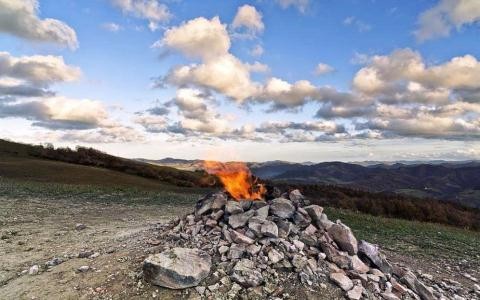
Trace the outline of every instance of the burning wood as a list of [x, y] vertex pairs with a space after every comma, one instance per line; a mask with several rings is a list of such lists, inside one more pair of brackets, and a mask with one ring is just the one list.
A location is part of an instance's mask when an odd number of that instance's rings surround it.
[[224, 163], [213, 161], [204, 161], [204, 170], [210, 174], [215, 175], [219, 178], [227, 192], [236, 200], [259, 200], [263, 199], [266, 192], [266, 188], [263, 184], [257, 183], [257, 180], [252, 176], [251, 172], [245, 163], [239, 162]]

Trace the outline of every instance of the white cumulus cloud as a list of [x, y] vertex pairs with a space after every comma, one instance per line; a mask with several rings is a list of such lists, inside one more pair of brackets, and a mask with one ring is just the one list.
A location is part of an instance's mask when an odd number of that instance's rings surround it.
[[33, 41], [55, 43], [60, 45], [67, 46], [72, 49], [78, 48], [78, 43], [76, 33], [72, 28], [62, 21], [50, 18], [40, 19], [38, 15], [39, 13], [39, 4], [37, 0], [0, 0], [0, 31]]

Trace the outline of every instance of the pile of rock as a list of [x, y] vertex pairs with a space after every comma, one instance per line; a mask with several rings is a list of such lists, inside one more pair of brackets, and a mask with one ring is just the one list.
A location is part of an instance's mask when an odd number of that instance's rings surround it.
[[176, 289], [195, 287], [199, 295], [206, 298], [237, 298], [257, 299], [289, 297], [285, 287], [299, 285], [314, 291], [329, 280], [341, 288], [347, 299], [438, 299], [443, 296], [427, 286], [407, 268], [395, 265], [388, 261], [377, 246], [364, 241], [357, 241], [350, 228], [340, 221], [332, 222], [318, 205], [311, 205], [297, 189], [288, 193], [281, 194], [277, 191], [266, 201], [236, 201], [223, 192], [213, 193], [199, 200], [193, 213], [164, 225], [161, 229], [158, 237], [165, 250], [161, 253], [149, 256], [143, 263], [144, 279], [156, 285]]

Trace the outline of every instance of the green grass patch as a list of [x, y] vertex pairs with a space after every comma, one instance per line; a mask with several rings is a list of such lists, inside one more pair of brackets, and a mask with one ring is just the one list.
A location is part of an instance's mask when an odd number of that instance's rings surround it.
[[0, 179], [0, 195], [15, 198], [29, 198], [33, 197], [44, 198], [48, 200], [62, 199], [69, 200], [73, 202], [80, 202], [84, 201], [108, 203], [118, 203], [134, 205], [156, 205], [172, 204], [185, 205], [193, 205], [199, 198], [211, 190], [198, 188], [181, 188], [173, 186], [167, 186], [162, 190], [146, 190], [133, 187], [113, 187], [107, 186], [70, 184], [52, 183], [34, 182], [5, 179]]
[[480, 239], [480, 233], [478, 232], [437, 224], [373, 216], [341, 209], [326, 207], [325, 211], [331, 220], [341, 219], [346, 224], [351, 227], [358, 239], [363, 239], [375, 243], [380, 244], [383, 248], [398, 252], [409, 254], [416, 257], [423, 256], [450, 259], [473, 259], [479, 261], [480, 257], [479, 251]]

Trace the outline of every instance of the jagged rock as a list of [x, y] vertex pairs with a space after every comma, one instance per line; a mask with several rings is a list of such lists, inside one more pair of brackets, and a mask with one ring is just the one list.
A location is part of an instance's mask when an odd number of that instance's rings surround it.
[[318, 243], [316, 236], [309, 234], [308, 234], [305, 232], [303, 232], [300, 236], [300, 241], [301, 241], [305, 244], [311, 247], [313, 247], [317, 246], [317, 241]]
[[288, 219], [292, 217], [295, 211], [295, 208], [289, 200], [284, 198], [277, 198], [273, 200], [270, 206], [270, 211], [272, 215], [276, 216], [281, 218]]
[[320, 227], [318, 224], [320, 221], [323, 210], [324, 209], [320, 206], [316, 205], [310, 205], [303, 208], [306, 210], [309, 215], [312, 221]]
[[366, 286], [368, 282], [368, 279], [367, 274], [363, 274], [352, 271], [349, 271], [348, 273], [350, 278], [354, 280], [360, 280], [361, 284], [364, 286]]
[[90, 267], [85, 265], [86, 266], [79, 266], [81, 267], [77, 268], [77, 271], [82, 273], [86, 272], [90, 270]]
[[390, 280], [390, 281], [392, 285], [393, 290], [394, 290], [401, 295], [407, 293], [407, 288], [400, 284], [396, 279], [392, 277]]
[[289, 222], [281, 219], [277, 221], [276, 222], [278, 229], [278, 234], [280, 238], [287, 238], [289, 235], [291, 231], [291, 226], [293, 225]]
[[307, 228], [305, 228], [303, 232], [308, 235], [313, 235], [316, 231], [317, 233], [317, 228], [314, 226], [310, 224]]
[[64, 262], [64, 260], [60, 258], [56, 257], [53, 258], [45, 263], [46, 266], [48, 267], [52, 267], [60, 264]]
[[234, 242], [240, 244], [247, 244], [249, 245], [254, 243], [254, 240], [243, 234], [235, 230], [232, 230], [230, 234], [231, 234], [231, 237]]
[[243, 213], [238, 213], [230, 216], [228, 220], [230, 226], [235, 229], [242, 227], [246, 225], [250, 218], [254, 216], [255, 212], [254, 210], [250, 210]]
[[346, 293], [348, 299], [353, 300], [359, 300], [362, 298], [362, 294], [364, 290], [365, 289], [361, 286], [357, 285], [358, 286], [355, 286], [350, 290]]
[[94, 254], [94, 251], [92, 250], [83, 250], [85, 251], [80, 251], [77, 256], [79, 258], [87, 258]]
[[392, 266], [380, 252], [378, 245], [369, 243], [363, 240], [358, 243], [358, 248], [359, 256], [366, 258], [374, 264], [378, 268], [384, 273], [388, 274], [392, 274], [393, 270]]
[[232, 244], [229, 250], [228, 255], [229, 259], [241, 259], [246, 251], [246, 245], [242, 244]]
[[308, 214], [302, 214], [300, 211], [301, 208], [299, 207], [297, 211], [294, 213], [293, 218], [293, 223], [302, 228], [304, 228], [310, 225], [311, 225], [311, 219]]
[[262, 225], [266, 220], [261, 218], [257, 216], [255, 216], [249, 219], [248, 227], [258, 238], [262, 237], [261, 229]]
[[143, 271], [145, 280], [153, 284], [173, 289], [180, 289], [197, 286], [210, 272], [211, 264], [211, 257], [207, 254], [198, 249], [180, 248], [174, 248], [158, 254], [151, 255], [143, 262]]
[[298, 240], [294, 240], [293, 243], [293, 244], [298, 251], [302, 251], [304, 249], [305, 245], [304, 243]]
[[207, 194], [207, 195], [197, 201], [195, 208], [195, 216], [199, 217], [200, 216], [206, 214], [206, 213], [211, 211], [212, 206], [215, 196], [215, 194]]
[[[322, 285], [322, 278], [329, 276], [323, 272], [330, 270], [330, 279], [346, 291], [345, 296], [349, 299], [373, 299], [386, 298], [419, 299], [418, 295], [428, 300], [432, 291], [414, 277], [410, 278], [406, 268], [390, 264], [379, 251], [377, 246], [362, 241], [358, 243], [349, 228], [339, 221], [335, 224], [323, 213], [323, 208], [317, 205], [307, 205], [308, 201], [297, 191], [277, 195], [276, 199], [265, 201], [234, 201], [226, 192], [207, 195], [198, 202], [194, 214], [173, 220], [166, 225], [160, 227], [163, 231], [156, 237], [166, 250], [176, 246], [194, 247], [211, 253], [214, 271], [203, 287], [197, 290], [202, 298], [243, 299], [260, 299], [281, 297], [282, 289], [270, 287], [284, 284], [286, 279], [292, 281], [292, 286], [299, 289], [298, 284], [315, 288]], [[440, 298], [447, 289], [441, 285], [434, 284], [436, 297]], [[166, 274], [176, 280], [181, 277], [170, 271]], [[399, 277], [411, 289], [408, 289], [394, 279]], [[191, 268], [190, 263], [195, 260], [189, 259], [186, 268]], [[147, 270], [144, 275], [146, 280], [150, 276]], [[448, 288], [450, 294], [458, 288]], [[268, 194], [266, 199], [272, 199], [272, 194]], [[266, 287], [259, 286], [266, 281]], [[179, 263], [176, 259], [172, 265]]]
[[321, 227], [322, 229], [327, 230], [334, 224], [333, 222], [329, 220], [326, 214], [322, 213], [322, 214], [319, 221], [317, 222], [317, 226]]
[[205, 224], [207, 226], [212, 227], [212, 228], [217, 226], [217, 221], [213, 219], [208, 219]]
[[37, 275], [39, 273], [39, 269], [40, 270], [38, 265], [34, 265], [30, 267], [28, 271], [28, 274], [31, 275]]
[[300, 270], [304, 268], [305, 267], [307, 263], [307, 259], [305, 256], [296, 254], [297, 255], [294, 255], [291, 262], [294, 267]]
[[350, 264], [350, 269], [351, 269], [359, 273], [367, 273], [370, 269], [368, 266], [363, 263], [357, 255], [355, 255], [351, 257]]
[[279, 262], [280, 261], [284, 258], [284, 255], [276, 250], [272, 248], [268, 253], [268, 257], [270, 262], [274, 264]]
[[358, 243], [350, 228], [342, 223], [338, 222], [332, 225], [328, 230], [328, 233], [337, 244], [341, 250], [347, 251], [349, 255], [355, 255], [358, 251]]
[[259, 286], [263, 281], [263, 277], [261, 273], [255, 267], [255, 263], [252, 261], [247, 259], [243, 259], [236, 263], [230, 278], [235, 282], [246, 288]]
[[219, 254], [221, 254], [221, 255], [226, 253], [228, 252], [230, 248], [228, 246], [222, 245], [224, 246], [220, 246], [218, 249]]
[[349, 291], [353, 287], [353, 283], [345, 274], [341, 273], [331, 273], [329, 278], [341, 288], [345, 291]]
[[212, 212], [211, 217], [213, 219], [217, 221], [224, 215], [224, 211], [223, 210], [219, 210], [215, 212]]
[[264, 236], [268, 237], [277, 238], [278, 236], [278, 228], [276, 224], [274, 222], [270, 221], [265, 221], [261, 226], [261, 234]]
[[304, 199], [304, 197], [298, 189], [294, 189], [296, 190], [292, 190], [289, 194], [289, 198], [292, 202], [297, 203], [301, 203]]
[[231, 215], [237, 214], [243, 212], [243, 208], [239, 202], [240, 201], [230, 200], [226, 202], [225, 212]]
[[421, 282], [418, 279], [413, 273], [409, 271], [400, 279], [401, 282], [407, 285], [407, 287], [414, 291], [415, 292], [424, 300], [434, 300], [436, 299], [433, 294], [433, 291], [429, 288], [427, 287]]
[[215, 210], [219, 210], [223, 208], [226, 204], [227, 202], [227, 198], [225, 194], [226, 193], [220, 192], [212, 195], [213, 200], [211, 205], [211, 209], [215, 211]]
[[248, 253], [252, 256], [253, 256], [259, 253], [261, 249], [261, 247], [257, 245], [253, 244], [252, 244], [248, 246], [247, 245], [246, 252]]
[[256, 216], [262, 219], [266, 219], [268, 216], [269, 211], [270, 207], [267, 205], [257, 209], [256, 212], [255, 216]]
[[79, 231], [82, 230], [86, 229], [86, 225], [81, 223], [78, 223], [75, 225], [75, 229]]

